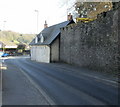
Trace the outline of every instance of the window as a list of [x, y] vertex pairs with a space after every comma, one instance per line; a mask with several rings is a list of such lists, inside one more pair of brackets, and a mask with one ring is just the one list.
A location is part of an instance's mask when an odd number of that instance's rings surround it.
[[40, 42], [43, 43], [44, 42], [44, 38], [41, 32], [40, 37]]

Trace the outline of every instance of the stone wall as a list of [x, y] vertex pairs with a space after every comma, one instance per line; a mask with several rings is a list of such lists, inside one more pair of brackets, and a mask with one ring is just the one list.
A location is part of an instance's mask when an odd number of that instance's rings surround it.
[[68, 25], [70, 26], [61, 29], [60, 48], [60, 60], [67, 63], [76, 65], [87, 68], [91, 68], [91, 69], [100, 71], [109, 72], [115, 72], [115, 74], [118, 70], [118, 66], [119, 62], [118, 60], [120, 57], [118, 53], [118, 50], [120, 52], [118, 49], [118, 47], [120, 44], [119, 40], [118, 42], [118, 38], [120, 31], [120, 25], [119, 27], [120, 19], [120, 8], [115, 9], [117, 10], [113, 10], [106, 13], [102, 13], [102, 14], [98, 16], [98, 19], [92, 22], [87, 23], [83, 23], [79, 22], [79, 23], [72, 25]]

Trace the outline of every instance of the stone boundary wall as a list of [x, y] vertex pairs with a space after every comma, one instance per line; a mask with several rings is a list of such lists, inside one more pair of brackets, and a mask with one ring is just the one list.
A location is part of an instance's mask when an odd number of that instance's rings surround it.
[[94, 70], [106, 72], [112, 72], [117, 73], [118, 71], [119, 62], [120, 56], [119, 54], [120, 52], [119, 48], [120, 44], [119, 38], [120, 34], [120, 6], [119, 8], [112, 10], [106, 13], [106, 12], [99, 15], [98, 14], [98, 19], [92, 22], [86, 23], [80, 23], [69, 25], [68, 27], [62, 28], [61, 29], [60, 48], [60, 61], [75, 65], [76, 65]]

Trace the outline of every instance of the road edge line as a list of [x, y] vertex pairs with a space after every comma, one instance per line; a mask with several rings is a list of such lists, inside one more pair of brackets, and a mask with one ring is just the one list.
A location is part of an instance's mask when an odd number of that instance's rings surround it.
[[27, 73], [25, 73], [20, 67], [20, 70], [24, 75], [30, 82], [42, 95], [50, 105], [56, 105], [54, 101], [46, 94], [44, 90], [33, 81], [30, 77], [30, 75], [29, 77]]

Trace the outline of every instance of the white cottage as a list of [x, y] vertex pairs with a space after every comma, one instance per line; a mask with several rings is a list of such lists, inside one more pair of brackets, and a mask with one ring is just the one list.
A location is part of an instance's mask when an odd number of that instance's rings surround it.
[[72, 19], [67, 21], [48, 27], [47, 26], [46, 22], [45, 20], [45, 25], [44, 25], [45, 27], [33, 40], [30, 44], [31, 48], [31, 60], [35, 60], [35, 61], [48, 63], [52, 62], [56, 62], [59, 61], [59, 51], [60, 47], [59, 49], [60, 45], [60, 28], [64, 27], [70, 24], [74, 23], [74, 22]]

